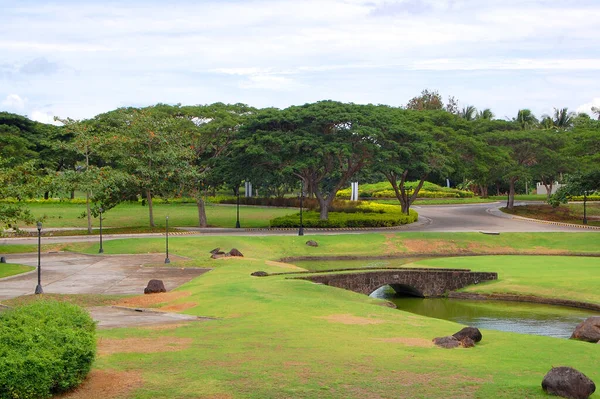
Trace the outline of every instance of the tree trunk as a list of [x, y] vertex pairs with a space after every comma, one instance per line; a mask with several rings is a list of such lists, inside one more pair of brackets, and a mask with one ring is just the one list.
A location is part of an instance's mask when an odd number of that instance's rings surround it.
[[500, 190], [500, 184], [497, 182], [495, 183], [497, 192], [496, 195], [499, 196], [501, 195]]
[[149, 212], [149, 223], [150, 227], [155, 227], [155, 225], [153, 215], [152, 196], [151, 191], [152, 190], [148, 189], [146, 191], [146, 196]]
[[480, 193], [479, 193], [481, 198], [487, 198], [488, 196], [488, 187], [485, 185], [480, 185], [479, 188]]
[[320, 209], [320, 220], [328, 220], [328, 215], [329, 207], [331, 203], [333, 198], [326, 198], [321, 194], [319, 190], [315, 190], [315, 194], [319, 203]]
[[72, 201], [75, 197], [75, 190], [71, 190], [70, 197], [70, 198]]
[[195, 200], [197, 201], [196, 202], [198, 210], [199, 226], [200, 227], [207, 227], [207, 219], [206, 214], [205, 203], [203, 199], [199, 198]]
[[44, 199], [47, 200], [49, 199], [49, 193], [47, 190], [44, 194]]
[[86, 193], [86, 200], [87, 220], [87, 228], [88, 234], [92, 234], [92, 227], [91, 214], [90, 199], [90, 195], [89, 191], [87, 192]]
[[519, 179], [515, 178], [510, 178], [509, 183], [509, 194], [508, 199], [507, 208], [512, 210], [514, 207], [515, 186], [515, 182]]

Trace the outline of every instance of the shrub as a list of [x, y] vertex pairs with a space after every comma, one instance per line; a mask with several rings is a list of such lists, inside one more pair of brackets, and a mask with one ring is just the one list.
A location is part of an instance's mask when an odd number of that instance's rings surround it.
[[[392, 227], [412, 223], [418, 220], [418, 215], [415, 211], [411, 210], [409, 215], [403, 214], [399, 210], [394, 212], [375, 213], [375, 212], [366, 213], [360, 212], [349, 213], [341, 212], [329, 212], [329, 220], [319, 220], [319, 212], [311, 211], [303, 213], [303, 223], [304, 227], [313, 228], [338, 228], [351, 227], [355, 228], [359, 227], [363, 228], [372, 227]], [[299, 213], [276, 218], [270, 221], [271, 227], [290, 228], [298, 227], [300, 223], [299, 218]], [[390, 205], [377, 205], [380, 206], [398, 208]]]
[[87, 312], [76, 305], [54, 301], [41, 300], [34, 303], [10, 310], [0, 314], [0, 399], [23, 399], [48, 398], [54, 394], [68, 390], [80, 384], [90, 370], [95, 354], [95, 324]]

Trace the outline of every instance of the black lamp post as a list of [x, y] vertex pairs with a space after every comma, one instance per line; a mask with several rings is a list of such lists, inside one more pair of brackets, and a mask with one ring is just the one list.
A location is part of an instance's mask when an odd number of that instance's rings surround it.
[[239, 187], [237, 190], [237, 206], [236, 204], [237, 209], [236, 226], [235, 226], [236, 228], [240, 228], [239, 212], [240, 198]]
[[38, 238], [38, 283], [35, 289], [35, 294], [43, 294], [43, 290], [41, 284], [41, 236], [42, 224], [41, 222], [37, 222]]
[[104, 253], [103, 246], [102, 226], [103, 216], [102, 217], [103, 209], [104, 208], [99, 208], [99, 212], [100, 216], [99, 215], [100, 229], [100, 244], [99, 253]]
[[168, 226], [169, 217], [167, 215], [166, 218], [166, 253], [165, 264], [169, 264], [170, 262], [169, 255], [168, 236], [169, 233]]
[[584, 201], [583, 203], [584, 207], [583, 224], [586, 225], [588, 224], [586, 208], [587, 196], [588, 190], [584, 191]]
[[304, 187], [304, 183], [305, 182], [301, 181], [300, 204], [300, 226], [298, 234], [299, 236], [303, 236], [304, 235], [303, 218], [303, 203]]

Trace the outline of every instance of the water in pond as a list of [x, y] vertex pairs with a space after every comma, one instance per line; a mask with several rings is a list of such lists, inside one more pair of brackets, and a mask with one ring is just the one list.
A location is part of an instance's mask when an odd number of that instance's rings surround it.
[[588, 310], [557, 306], [516, 302], [455, 300], [443, 298], [433, 298], [429, 299], [399, 296], [387, 285], [375, 291], [371, 296], [388, 300], [396, 304], [398, 309], [420, 315], [452, 321], [466, 325], [474, 326], [479, 328], [546, 336], [565, 338], [569, 338], [576, 326], [587, 317], [600, 315], [600, 313]]

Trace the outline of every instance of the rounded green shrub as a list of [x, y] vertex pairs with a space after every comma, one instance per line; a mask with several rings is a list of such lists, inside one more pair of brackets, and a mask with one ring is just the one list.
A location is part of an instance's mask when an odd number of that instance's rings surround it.
[[80, 384], [89, 372], [96, 353], [95, 323], [85, 310], [75, 305], [56, 301], [41, 300], [37, 302], [0, 313], [0, 399], [26, 399], [49, 398], [54, 394], [66, 391]]

